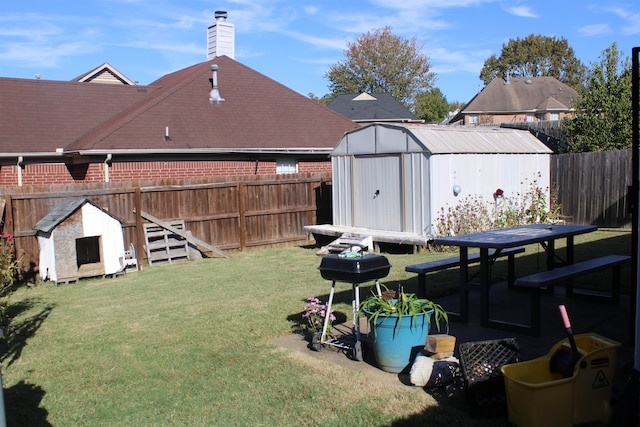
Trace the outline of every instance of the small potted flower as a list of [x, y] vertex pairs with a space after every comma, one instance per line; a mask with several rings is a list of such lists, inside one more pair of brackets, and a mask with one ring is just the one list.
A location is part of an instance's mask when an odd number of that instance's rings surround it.
[[413, 347], [424, 348], [429, 330], [429, 326], [432, 319], [439, 332], [442, 323], [448, 328], [448, 317], [446, 311], [438, 304], [430, 300], [418, 297], [414, 294], [404, 292], [401, 285], [398, 292], [385, 288], [381, 295], [373, 295], [364, 300], [360, 306], [360, 311], [369, 319], [370, 331], [369, 338], [377, 364], [382, 369], [388, 372], [398, 373], [402, 371], [412, 362], [411, 358], [417, 354]]
[[[303, 309], [302, 318], [306, 320], [306, 332], [313, 336], [312, 343], [319, 342], [319, 338], [322, 333], [322, 331], [327, 313], [327, 306], [320, 301], [317, 297], [311, 296], [306, 299], [306, 303]], [[327, 326], [326, 334], [330, 334], [332, 329], [332, 322], [337, 319], [332, 310], [329, 314]], [[313, 345], [314, 349], [319, 350], [320, 346]]]

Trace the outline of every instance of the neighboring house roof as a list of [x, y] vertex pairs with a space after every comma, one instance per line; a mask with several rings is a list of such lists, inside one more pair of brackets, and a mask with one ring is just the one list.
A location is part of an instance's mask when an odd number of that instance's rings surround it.
[[461, 112], [463, 114], [501, 114], [549, 111], [570, 111], [572, 107], [572, 100], [578, 97], [577, 91], [553, 77], [532, 77], [528, 78], [510, 78], [508, 82], [500, 78], [493, 80], [465, 106]]
[[389, 121], [399, 122], [412, 121], [419, 121], [419, 119], [414, 115], [394, 97], [388, 93], [376, 93], [374, 94], [363, 93], [359, 94], [345, 94], [336, 96], [326, 107], [356, 122]]
[[94, 84], [58, 81], [5, 78], [0, 78], [0, 152], [0, 156], [22, 154], [48, 154], [55, 153], [57, 149], [65, 147], [76, 139], [135, 103], [141, 101], [157, 88], [150, 87]]
[[72, 80], [72, 81], [111, 84], [134, 85], [136, 84], [108, 63], [105, 63], [95, 69]]
[[[476, 127], [455, 127], [421, 124], [387, 123], [374, 123], [353, 131], [348, 132], [332, 153], [332, 156], [355, 153], [360, 154], [400, 152], [422, 152], [426, 151], [432, 154], [551, 154], [552, 150], [547, 147], [528, 131], [511, 129]], [[393, 144], [388, 141], [382, 141], [380, 145], [372, 149], [370, 137], [378, 134], [369, 128], [381, 127], [392, 130], [402, 130], [404, 142], [403, 144]], [[369, 152], [360, 152], [360, 147], [365, 147]], [[390, 140], [388, 133], [383, 134]], [[353, 147], [348, 146], [353, 143]]]
[[[97, 85], [84, 83], [0, 78], [0, 156], [19, 153], [55, 154], [60, 152], [84, 155], [111, 153], [175, 153], [214, 152], [329, 153], [345, 132], [359, 126], [342, 116], [226, 56], [222, 56], [169, 74], [146, 86]], [[214, 64], [218, 66], [217, 77], [218, 87], [224, 102], [210, 103], [209, 98], [213, 80], [211, 68]], [[165, 138], [168, 129], [169, 138]]]

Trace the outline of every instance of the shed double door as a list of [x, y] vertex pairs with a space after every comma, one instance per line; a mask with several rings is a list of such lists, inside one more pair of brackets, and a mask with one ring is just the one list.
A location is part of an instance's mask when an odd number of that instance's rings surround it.
[[378, 157], [374, 156], [360, 156], [354, 157], [353, 172], [353, 191], [352, 198], [353, 202], [354, 226], [358, 227], [389, 231], [403, 231], [403, 216], [401, 166], [402, 160], [400, 156], [391, 156], [387, 155]]

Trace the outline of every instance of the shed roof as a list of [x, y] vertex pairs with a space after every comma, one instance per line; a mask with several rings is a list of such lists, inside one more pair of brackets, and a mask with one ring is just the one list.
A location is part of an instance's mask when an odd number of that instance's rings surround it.
[[[473, 127], [467, 128], [429, 125], [423, 124], [375, 123], [357, 130], [348, 132], [331, 155], [342, 155], [355, 152], [364, 153], [355, 147], [349, 147], [349, 144], [371, 145], [371, 141], [365, 141], [361, 138], [353, 137], [359, 133], [375, 135], [375, 146], [370, 153], [428, 152], [432, 154], [542, 154], [553, 152], [528, 131], [524, 130], [480, 127]], [[386, 137], [387, 141], [379, 140]]]
[[34, 225], [33, 230], [45, 233], [49, 233], [61, 223], [68, 218], [85, 204], [88, 203], [94, 206], [102, 211], [106, 214], [121, 222], [118, 218], [105, 211], [87, 199], [80, 199], [78, 200], [73, 200], [64, 202], [59, 204]]

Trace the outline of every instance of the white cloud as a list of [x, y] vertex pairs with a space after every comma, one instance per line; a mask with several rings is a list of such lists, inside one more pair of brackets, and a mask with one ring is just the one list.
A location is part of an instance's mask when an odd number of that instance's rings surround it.
[[309, 15], [314, 15], [321, 9], [319, 8], [321, 7], [308, 5], [304, 7], [304, 11]]
[[180, 43], [169, 43], [162, 41], [155, 42], [145, 41], [134, 41], [136, 42], [120, 43], [115, 45], [129, 48], [144, 49], [169, 52], [177, 52], [183, 54], [203, 54], [204, 50], [203, 46], [193, 44], [193, 43], [188, 44]]
[[89, 43], [78, 41], [74, 42], [61, 43], [54, 45], [44, 45], [37, 43], [10, 43], [4, 46], [0, 52], [0, 59], [11, 61], [28, 66], [36, 66], [46, 68], [57, 67], [63, 58], [71, 57], [83, 54], [91, 53], [97, 51], [96, 47]]
[[460, 72], [463, 71], [477, 73], [481, 70], [487, 57], [491, 55], [490, 51], [484, 49], [480, 50], [470, 47], [467, 49], [462, 49], [454, 51], [444, 48], [435, 48], [429, 49], [428, 55], [436, 73]]
[[318, 48], [338, 49], [342, 50], [346, 48], [346, 40], [343, 38], [333, 38], [321, 37], [313, 36], [297, 32], [291, 31], [280, 31], [280, 33], [296, 40], [301, 41]]
[[606, 12], [613, 13], [625, 21], [626, 21], [627, 25], [622, 26], [622, 30], [625, 35], [632, 35], [640, 33], [640, 13], [636, 12], [630, 10], [632, 6], [627, 6], [626, 8], [618, 7], [606, 7], [602, 9]]
[[631, 21], [629, 25], [623, 27], [623, 30], [626, 35], [631, 35], [640, 34], [640, 15], [639, 15], [634, 19], [636, 20]]
[[584, 26], [578, 29], [578, 32], [584, 36], [590, 37], [594, 36], [598, 36], [611, 33], [611, 29], [609, 24], [593, 24], [591, 25]]
[[537, 18], [539, 16], [528, 6], [514, 6], [506, 9], [505, 10], [509, 13], [516, 16], [523, 17], [533, 18]]
[[485, 3], [491, 3], [496, 1], [494, 0], [451, 0], [447, 1], [437, 0], [409, 0], [393, 2], [389, 2], [388, 0], [373, 0], [370, 2], [380, 7], [395, 9], [405, 9], [417, 11], [421, 9], [425, 10], [434, 9], [441, 9], [459, 7], [465, 7], [474, 6]]
[[25, 66], [34, 66], [51, 68], [58, 66], [63, 58], [96, 52], [101, 49], [101, 45], [94, 41], [102, 39], [100, 29], [92, 27], [91, 22], [87, 19], [82, 20], [72, 16], [45, 15], [30, 13], [17, 13], [0, 17], [0, 36], [8, 38], [0, 46], [0, 58], [7, 61], [14, 61]]

